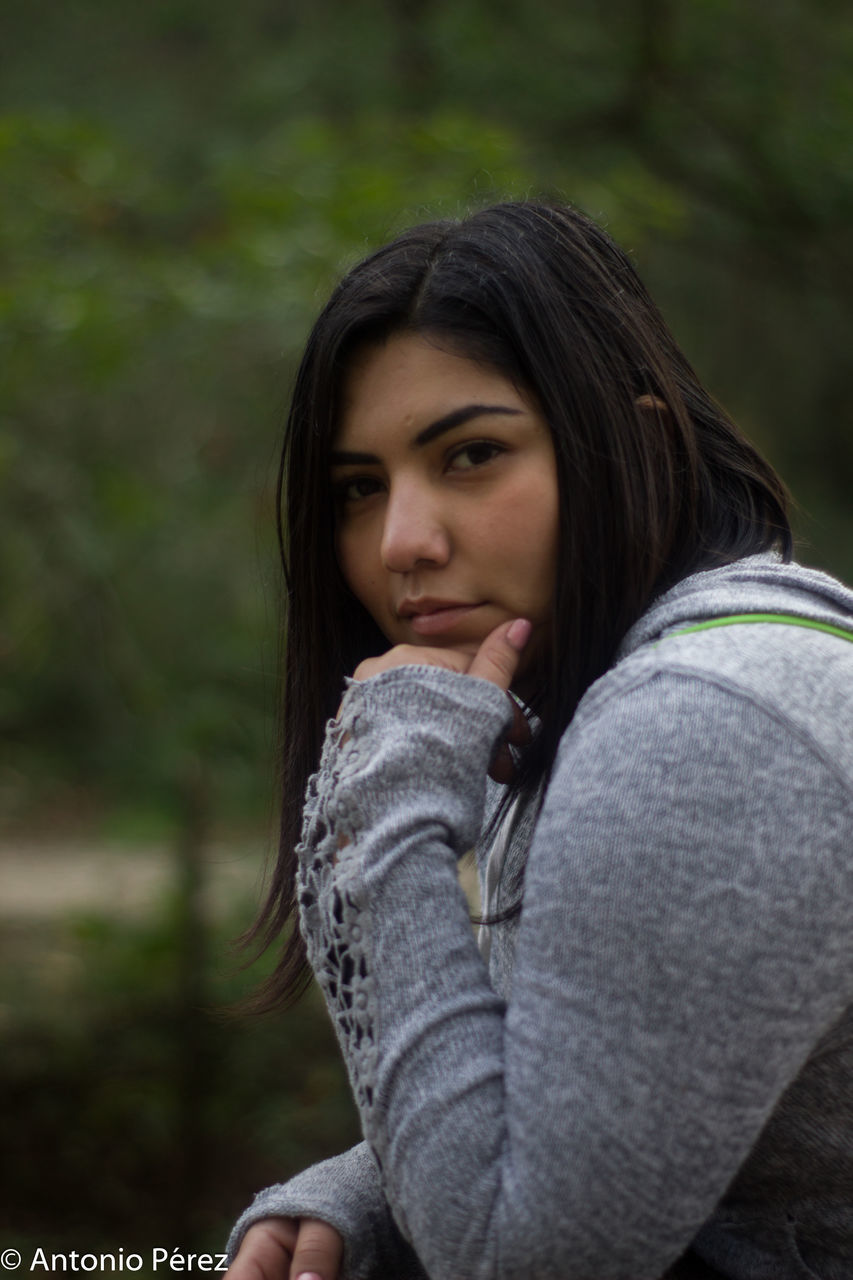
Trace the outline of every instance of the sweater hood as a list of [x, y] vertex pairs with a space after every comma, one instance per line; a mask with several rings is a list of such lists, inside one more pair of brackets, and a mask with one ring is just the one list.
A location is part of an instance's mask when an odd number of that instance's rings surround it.
[[626, 634], [618, 653], [618, 659], [622, 659], [644, 644], [658, 639], [671, 630], [738, 613], [779, 613], [853, 630], [853, 590], [824, 572], [784, 561], [775, 553], [761, 553], [722, 567], [699, 572], [684, 579], [655, 600], [649, 609]]

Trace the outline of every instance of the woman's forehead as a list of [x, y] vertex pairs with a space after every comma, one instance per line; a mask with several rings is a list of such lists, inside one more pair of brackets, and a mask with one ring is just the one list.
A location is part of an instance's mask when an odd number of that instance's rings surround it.
[[469, 404], [494, 405], [499, 408], [528, 409], [533, 406], [512, 381], [496, 370], [456, 353], [420, 334], [405, 333], [392, 336], [384, 342], [363, 347], [355, 352], [342, 384], [341, 406], [334, 438], [335, 445], [347, 442], [353, 437], [372, 437], [407, 429], [417, 431], [432, 421]]

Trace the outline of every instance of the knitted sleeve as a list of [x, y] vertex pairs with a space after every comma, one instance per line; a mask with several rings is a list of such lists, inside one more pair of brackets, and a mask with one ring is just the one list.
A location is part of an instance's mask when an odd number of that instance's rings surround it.
[[[352, 682], [340, 722], [329, 726], [320, 769], [310, 782], [304, 810], [300, 899], [302, 922], [313, 964], [328, 1000], [337, 1031], [358, 1064], [349, 1071], [359, 1102], [369, 1100], [374, 1046], [370, 1028], [374, 1011], [369, 999], [370, 984], [362, 922], [347, 914], [348, 872], [352, 864], [339, 857], [338, 845], [349, 838], [359, 820], [356, 800], [333, 796], [337, 782], [345, 784], [359, 768], [362, 703], [362, 686]], [[426, 1280], [426, 1274], [392, 1217], [383, 1189], [379, 1162], [363, 1142], [346, 1153], [311, 1167], [287, 1182], [263, 1189], [236, 1223], [228, 1242], [228, 1257], [233, 1260], [249, 1227], [269, 1216], [314, 1217], [337, 1228], [345, 1243], [341, 1280]], [[490, 748], [484, 746], [478, 759], [456, 767], [457, 786], [479, 777], [477, 800], [464, 826], [462, 854], [476, 841], [486, 794], [484, 783]], [[495, 736], [512, 716], [507, 699], [484, 681], [477, 681], [486, 741]], [[446, 715], [457, 716], [462, 704], [456, 699], [447, 700], [434, 676], [435, 668], [424, 668], [421, 675], [427, 690], [426, 701], [436, 698], [435, 719], [442, 726]], [[448, 860], [451, 882], [456, 885], [455, 856]], [[340, 739], [356, 734], [346, 751], [339, 750]], [[325, 928], [314, 928], [322, 907]]]
[[228, 1242], [228, 1258], [232, 1262], [249, 1227], [262, 1220], [273, 1216], [317, 1218], [335, 1227], [345, 1241], [341, 1280], [426, 1280], [425, 1274], [411, 1248], [395, 1227], [380, 1183], [377, 1166], [364, 1142], [343, 1154], [315, 1165], [283, 1184], [272, 1186], [260, 1192], [235, 1225]]
[[434, 668], [408, 667], [350, 686], [309, 795], [301, 852], [301, 924], [347, 1063], [366, 1138], [396, 1224], [434, 1280], [536, 1276], [538, 1280], [655, 1280], [682, 1253], [714, 1208], [812, 1048], [850, 1000], [850, 794], [813, 746], [748, 699], [694, 677], [659, 674], [599, 704], [565, 736], [531, 845], [511, 995], [507, 1004], [491, 988], [456, 877], [456, 859], [477, 836], [488, 760], [510, 717], [506, 697], [489, 683]]

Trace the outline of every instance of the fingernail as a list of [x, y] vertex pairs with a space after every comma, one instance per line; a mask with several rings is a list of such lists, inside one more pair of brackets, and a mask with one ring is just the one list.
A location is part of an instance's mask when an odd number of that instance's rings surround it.
[[323, 1280], [317, 1273], [307, 1273], [303, 1272], [297, 1276], [296, 1280]]
[[522, 650], [526, 644], [530, 636], [532, 629], [532, 624], [529, 620], [521, 618], [514, 621], [508, 629], [506, 635], [506, 639], [511, 646], [518, 651]]

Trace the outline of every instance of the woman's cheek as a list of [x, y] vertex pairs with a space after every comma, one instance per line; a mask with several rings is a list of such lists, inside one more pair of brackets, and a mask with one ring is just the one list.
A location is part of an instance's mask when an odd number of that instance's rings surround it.
[[345, 530], [338, 530], [335, 543], [337, 561], [342, 575], [348, 587], [361, 600], [361, 589], [359, 567], [363, 562], [360, 556], [352, 534]]

